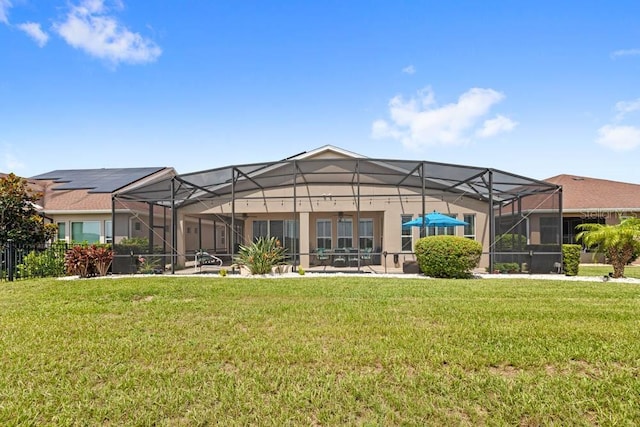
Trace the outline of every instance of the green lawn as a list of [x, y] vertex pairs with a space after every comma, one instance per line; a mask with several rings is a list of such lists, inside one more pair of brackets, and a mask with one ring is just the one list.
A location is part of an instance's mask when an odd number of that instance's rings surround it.
[[[578, 276], [603, 276], [613, 272], [613, 267], [610, 265], [589, 265], [581, 264], [579, 268]], [[632, 265], [634, 266], [625, 266], [625, 277], [632, 278], [640, 278], [640, 266]]]
[[519, 280], [443, 280], [340, 277], [264, 279], [162, 277], [72, 281], [47, 280], [0, 283], [0, 425], [200, 425], [218, 423], [222, 425], [633, 425], [640, 423], [640, 284]]

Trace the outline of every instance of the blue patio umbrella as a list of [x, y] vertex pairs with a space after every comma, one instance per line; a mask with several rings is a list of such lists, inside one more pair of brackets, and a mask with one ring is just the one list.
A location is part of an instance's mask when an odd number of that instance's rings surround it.
[[[424, 222], [426, 227], [448, 227], [461, 226], [468, 225], [468, 223], [446, 215], [442, 214], [435, 211], [425, 215], [425, 220]], [[417, 218], [402, 224], [403, 227], [409, 227], [414, 226], [421, 227], [423, 224], [423, 220], [421, 216]]]

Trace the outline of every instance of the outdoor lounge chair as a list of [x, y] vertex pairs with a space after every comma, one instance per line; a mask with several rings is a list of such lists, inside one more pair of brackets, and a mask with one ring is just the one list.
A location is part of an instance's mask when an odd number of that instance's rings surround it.
[[204, 251], [198, 251], [195, 256], [195, 266], [200, 267], [206, 265], [213, 265], [221, 267], [223, 263], [222, 259], [219, 258]]

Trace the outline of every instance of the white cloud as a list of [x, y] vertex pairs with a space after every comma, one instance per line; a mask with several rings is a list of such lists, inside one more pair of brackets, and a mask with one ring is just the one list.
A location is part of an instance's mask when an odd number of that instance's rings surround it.
[[614, 58], [626, 56], [636, 56], [640, 55], [640, 49], [627, 49], [625, 50], [618, 50], [611, 53], [611, 57]]
[[2, 166], [5, 169], [1, 171], [6, 173], [18, 171], [25, 168], [24, 162], [19, 161], [13, 153], [13, 146], [10, 144], [3, 144], [2, 157], [3, 162]]
[[40, 47], [44, 47], [48, 41], [49, 35], [41, 29], [40, 24], [31, 22], [19, 24], [16, 26], [21, 30], [28, 34]]
[[8, 12], [12, 5], [10, 1], [8, 0], [0, 0], [0, 23], [9, 24], [8, 16]]
[[483, 133], [487, 136], [492, 136], [500, 132], [512, 129], [517, 124], [503, 116], [485, 122], [483, 128], [478, 129], [478, 122], [489, 113], [491, 107], [504, 99], [505, 95], [492, 89], [472, 88], [460, 96], [457, 102], [438, 107], [432, 89], [428, 87], [418, 92], [417, 96], [405, 101], [401, 96], [396, 96], [389, 101], [389, 110], [391, 121], [378, 120], [372, 124], [372, 138], [390, 138], [400, 140], [406, 147], [415, 148], [431, 145], [454, 145], [468, 142], [472, 133]]
[[[115, 65], [121, 62], [130, 63], [143, 63], [155, 61], [162, 53], [161, 49], [151, 40], [131, 31], [125, 27], [113, 16], [108, 14], [109, 10], [105, 5], [104, 0], [85, 0], [76, 6], [72, 6], [64, 22], [54, 23], [54, 30], [69, 44], [75, 48], [81, 49], [93, 56], [110, 61]], [[115, 4], [116, 8], [122, 8], [122, 2], [118, 0]]]
[[599, 137], [596, 142], [608, 148], [618, 151], [629, 151], [634, 149], [640, 145], [640, 128], [629, 126], [605, 125], [598, 130]]
[[621, 101], [616, 104], [615, 108], [617, 112], [616, 120], [621, 120], [628, 114], [640, 110], [640, 98], [632, 101]]
[[514, 129], [518, 124], [518, 123], [502, 115], [497, 115], [495, 118], [486, 120], [481, 128], [476, 131], [476, 136], [483, 138], [489, 138], [504, 132], [508, 132]]
[[402, 72], [406, 74], [411, 74], [409, 75], [415, 74], [416, 70], [414, 66], [412, 65], [410, 65], [402, 69]]

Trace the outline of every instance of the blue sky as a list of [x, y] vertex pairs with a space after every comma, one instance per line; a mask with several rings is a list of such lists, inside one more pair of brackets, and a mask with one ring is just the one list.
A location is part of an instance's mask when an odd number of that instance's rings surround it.
[[546, 1], [524, 2], [492, 1], [291, 1], [250, 1], [0, 0], [0, 171], [30, 176], [56, 169], [156, 166], [172, 166], [183, 173], [235, 164], [279, 159], [329, 144], [375, 158], [416, 159], [491, 167], [541, 179], [564, 173], [640, 183], [640, 1]]

